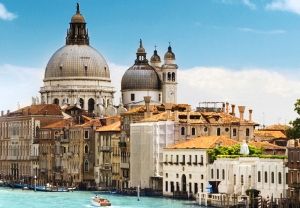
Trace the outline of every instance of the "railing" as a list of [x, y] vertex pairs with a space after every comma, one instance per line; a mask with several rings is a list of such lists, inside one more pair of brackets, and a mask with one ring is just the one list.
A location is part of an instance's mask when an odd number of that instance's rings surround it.
[[109, 146], [101, 146], [100, 149], [100, 151], [105, 152], [111, 152], [112, 148]]
[[39, 158], [39, 156], [33, 156], [35, 155], [31, 156], [30, 155], [30, 160], [38, 160]]
[[100, 167], [101, 170], [106, 170], [110, 171], [112, 167], [111, 164], [102, 164]]

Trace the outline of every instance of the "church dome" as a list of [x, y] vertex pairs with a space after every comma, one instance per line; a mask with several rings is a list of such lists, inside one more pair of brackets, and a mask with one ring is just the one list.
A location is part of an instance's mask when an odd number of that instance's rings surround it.
[[137, 65], [135, 64], [126, 71], [122, 78], [121, 85], [121, 90], [159, 90], [161, 89], [161, 85], [159, 77], [157, 73], [153, 67], [147, 64], [148, 65]]
[[165, 53], [164, 58], [166, 60], [175, 60], [175, 55], [172, 50], [171, 46], [169, 44], [168, 51]]
[[110, 75], [108, 66], [103, 56], [95, 49], [88, 45], [65, 45], [54, 53], [50, 59], [47, 65], [45, 73], [45, 80], [55, 78], [64, 78], [68, 77], [77, 78], [75, 77], [89, 78], [91, 77], [101, 79], [110, 79]]
[[152, 63], [162, 62], [161, 61], [160, 56], [158, 54], [156, 49], [155, 48], [154, 53], [151, 58], [150, 61]]
[[137, 54], [137, 59], [135, 60], [135, 64], [126, 71], [122, 78], [121, 85], [121, 90], [160, 90], [161, 86], [160, 79], [158, 74], [154, 68], [148, 64], [148, 60], [146, 58], [146, 54], [145, 49], [144, 49], [142, 44], [142, 40], [140, 40], [140, 45], [137, 51], [136, 56]]

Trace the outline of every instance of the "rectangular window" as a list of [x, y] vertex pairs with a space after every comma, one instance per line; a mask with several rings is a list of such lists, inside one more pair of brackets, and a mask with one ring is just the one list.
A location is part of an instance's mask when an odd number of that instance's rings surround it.
[[201, 192], [203, 192], [204, 185], [205, 184], [201, 183]]
[[211, 170], [211, 179], [215, 178], [214, 177], [214, 172], [212, 168]]
[[165, 191], [168, 192], [168, 181], [166, 181], [165, 184]]
[[200, 164], [203, 165], [203, 155], [201, 155], [200, 158]]
[[195, 155], [195, 158], [194, 163], [197, 164], [197, 155]]
[[225, 180], [225, 171], [226, 170], [222, 169], [222, 180]]
[[265, 176], [264, 174], [265, 182], [266, 184], [268, 181], [268, 174], [266, 170], [265, 172]]
[[219, 169], [217, 169], [217, 179], [219, 179]]
[[185, 155], [182, 155], [182, 163], [185, 164]]
[[258, 182], [261, 182], [261, 171], [258, 171]]
[[236, 174], [234, 174], [234, 185], [236, 185]]
[[131, 101], [135, 101], [135, 94], [131, 94]]
[[282, 182], [282, 176], [281, 172], [278, 172], [278, 184], [281, 184]]
[[85, 130], [84, 134], [84, 138], [87, 139], [89, 138], [89, 131], [87, 130]]
[[192, 193], [192, 183], [189, 183], [189, 193]]
[[174, 192], [174, 182], [171, 182], [171, 192]]
[[241, 185], [244, 185], [244, 178], [242, 174], [241, 177]]
[[194, 193], [197, 194], [198, 192], [198, 183], [194, 183]]
[[180, 156], [176, 155], [176, 163], [180, 162], [179, 161], [179, 157]]

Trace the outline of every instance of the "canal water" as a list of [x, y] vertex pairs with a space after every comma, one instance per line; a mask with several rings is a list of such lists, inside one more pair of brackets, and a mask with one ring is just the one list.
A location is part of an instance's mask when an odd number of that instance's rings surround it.
[[[25, 190], [6, 188], [0, 188], [0, 208], [91, 208], [93, 207], [90, 202], [91, 198], [96, 195], [92, 192], [84, 192], [80, 191], [68, 192], [35, 192], [31, 190]], [[111, 208], [130, 208], [134, 207], [149, 208], [180, 208], [184, 207], [189, 208], [199, 208], [200, 206], [195, 204], [193, 201], [177, 200], [165, 198], [140, 197], [140, 201], [137, 201], [137, 197], [123, 196], [111, 194], [107, 194], [103, 195], [100, 195], [110, 200], [112, 204]]]

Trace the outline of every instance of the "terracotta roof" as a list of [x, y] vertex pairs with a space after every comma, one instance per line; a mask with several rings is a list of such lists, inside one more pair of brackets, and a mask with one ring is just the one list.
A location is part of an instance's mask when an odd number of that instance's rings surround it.
[[121, 122], [119, 121], [116, 122], [109, 125], [104, 126], [97, 128], [96, 132], [97, 131], [98, 132], [111, 132], [109, 131], [119, 132], [121, 131], [120, 126], [121, 126]]
[[285, 150], [286, 148], [281, 146], [275, 145], [265, 141], [263, 142], [251, 141], [247, 144], [254, 146], [258, 148], [262, 148], [266, 150], [279, 150], [277, 149]]
[[267, 130], [274, 130], [285, 131], [290, 128], [292, 128], [290, 126], [282, 124], [276, 124], [268, 126], [264, 129]]
[[275, 131], [276, 130], [255, 130], [254, 132], [254, 136], [259, 138], [266, 139], [287, 139], [286, 135], [279, 130]]
[[27, 106], [16, 111], [12, 112], [5, 116], [19, 116], [36, 115], [63, 115], [59, 106], [55, 104], [37, 104], [39, 105], [35, 105]]
[[92, 127], [93, 126], [98, 127], [102, 126], [100, 121], [99, 118], [94, 118], [96, 119], [92, 119], [88, 121], [83, 124], [79, 125], [75, 125], [78, 127]]
[[60, 120], [56, 122], [49, 124], [41, 128], [44, 129], [49, 129], [50, 127], [50, 129], [54, 128], [52, 129], [58, 128], [62, 128], [67, 127], [67, 126], [72, 124], [72, 120], [70, 119], [64, 119]]
[[145, 122], [152, 122], [163, 121], [170, 120], [174, 121], [175, 117], [174, 118], [174, 113], [170, 113], [170, 116], [168, 120], [167, 117], [168, 119], [167, 112], [163, 112], [155, 115], [152, 115], [151, 117], [143, 119], [143, 120], [140, 121]]
[[204, 137], [199, 137], [181, 142], [173, 145], [168, 146], [166, 149], [210, 149], [216, 147], [217, 145], [226, 146], [230, 146], [240, 143], [236, 141], [229, 138], [225, 136], [206, 136]]

